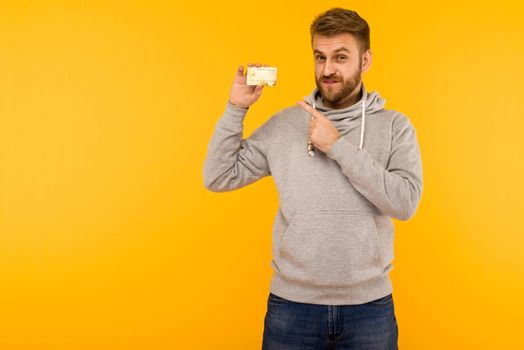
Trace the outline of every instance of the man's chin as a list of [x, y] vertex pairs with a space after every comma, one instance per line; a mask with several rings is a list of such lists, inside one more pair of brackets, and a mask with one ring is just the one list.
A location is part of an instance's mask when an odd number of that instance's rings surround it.
[[333, 92], [336, 92], [332, 89], [326, 91], [326, 89], [322, 88], [319, 89], [321, 95], [323, 99], [331, 102], [336, 96], [334, 95], [337, 95]]
[[340, 97], [332, 93], [326, 93], [326, 92], [321, 90], [321, 95], [324, 102], [329, 102], [327, 103], [335, 104], [339, 102], [340, 101]]

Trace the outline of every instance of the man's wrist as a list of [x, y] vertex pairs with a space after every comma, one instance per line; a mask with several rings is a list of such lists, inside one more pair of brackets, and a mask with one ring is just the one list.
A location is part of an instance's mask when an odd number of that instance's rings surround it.
[[329, 153], [329, 152], [337, 141], [339, 140], [341, 136], [340, 135], [336, 137], [331, 143], [328, 147], [327, 151], [324, 153]]
[[247, 110], [248, 108], [249, 110], [249, 106], [247, 107], [243, 107], [233, 103], [229, 100], [228, 99], [228, 103], [236, 107]]

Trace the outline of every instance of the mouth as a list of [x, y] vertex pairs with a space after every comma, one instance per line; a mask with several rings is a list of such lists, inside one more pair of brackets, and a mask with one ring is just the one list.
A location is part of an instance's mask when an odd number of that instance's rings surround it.
[[338, 83], [338, 81], [334, 80], [322, 80], [323, 84], [328, 85], [333, 85]]

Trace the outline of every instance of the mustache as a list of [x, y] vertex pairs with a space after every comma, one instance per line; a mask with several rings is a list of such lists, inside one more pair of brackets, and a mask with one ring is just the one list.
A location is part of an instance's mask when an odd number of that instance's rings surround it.
[[329, 80], [338, 81], [342, 81], [342, 78], [337, 76], [323, 76], [318, 79], [320, 80]]

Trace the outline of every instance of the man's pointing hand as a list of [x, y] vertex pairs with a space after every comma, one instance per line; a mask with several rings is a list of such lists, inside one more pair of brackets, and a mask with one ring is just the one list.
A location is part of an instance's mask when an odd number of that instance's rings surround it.
[[308, 104], [303, 101], [298, 101], [297, 105], [309, 113], [312, 117], [309, 124], [310, 125], [309, 132], [309, 138], [315, 147], [326, 153], [327, 153], [335, 142], [341, 137], [340, 134], [334, 125], [328, 118]]

